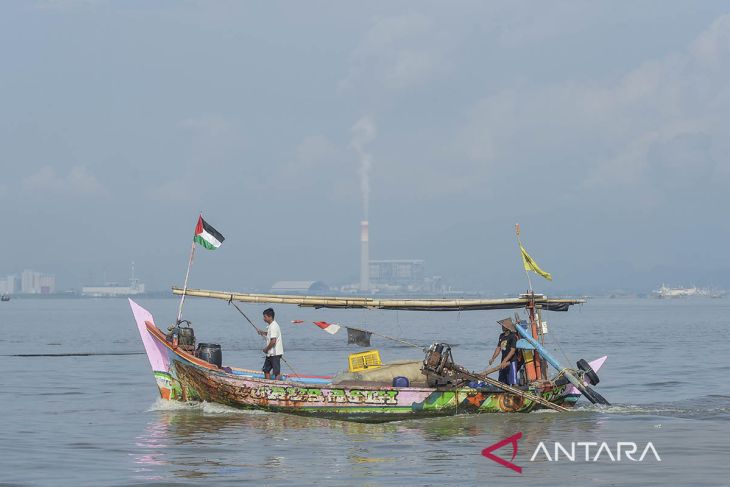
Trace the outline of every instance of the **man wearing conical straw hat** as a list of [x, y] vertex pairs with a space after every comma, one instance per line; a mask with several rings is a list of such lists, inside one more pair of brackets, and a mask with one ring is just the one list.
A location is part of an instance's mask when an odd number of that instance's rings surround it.
[[497, 322], [502, 326], [502, 332], [499, 336], [498, 343], [488, 365], [491, 365], [500, 353], [502, 354], [501, 358], [499, 374], [499, 381], [506, 384], [511, 385], [517, 384], [517, 347], [516, 349], [517, 337], [516, 328], [511, 318], [506, 318]]

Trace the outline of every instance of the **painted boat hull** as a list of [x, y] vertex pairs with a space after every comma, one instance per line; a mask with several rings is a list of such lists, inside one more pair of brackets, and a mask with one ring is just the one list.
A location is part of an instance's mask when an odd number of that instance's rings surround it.
[[[225, 367], [221, 368], [203, 361], [167, 342], [164, 333], [156, 327], [151, 314], [130, 299], [130, 303], [162, 398], [168, 400], [213, 402], [237, 408], [262, 410], [362, 422], [384, 422], [411, 418], [445, 416], [460, 414], [529, 412], [544, 407], [527, 399], [504, 392], [491, 386], [477, 389], [468, 387], [454, 388], [403, 387], [378, 386], [365, 383], [347, 386], [331, 384], [327, 376], [284, 376], [284, 380], [267, 380], [257, 371]], [[570, 407], [578, 400], [579, 392], [570, 390], [570, 384], [529, 391], [555, 403]]]

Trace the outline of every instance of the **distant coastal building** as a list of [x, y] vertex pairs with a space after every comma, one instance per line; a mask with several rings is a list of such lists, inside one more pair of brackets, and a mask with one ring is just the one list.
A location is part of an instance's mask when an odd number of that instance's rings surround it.
[[374, 260], [370, 259], [369, 238], [369, 222], [365, 219], [361, 224], [360, 241], [361, 245], [360, 262], [360, 279], [359, 284], [346, 284], [338, 288], [339, 292], [348, 294], [363, 293], [398, 294], [402, 293], [441, 294], [453, 292], [442, 276], [426, 276], [424, 259], [400, 259]]
[[55, 276], [41, 273], [31, 270], [24, 270], [21, 276], [21, 293], [26, 294], [52, 294], [56, 292]]
[[9, 295], [17, 293], [17, 277], [14, 275], [10, 275], [5, 278], [0, 279], [0, 295]]
[[39, 282], [40, 288], [40, 294], [52, 294], [56, 292], [56, 287], [55, 276], [46, 275], [42, 275]]
[[[420, 259], [390, 259], [386, 260], [370, 260], [368, 268], [370, 292], [379, 293], [411, 293], [442, 294], [451, 291], [444, 278], [440, 276], [427, 276], [425, 272], [425, 261]], [[340, 288], [341, 292], [349, 293], [358, 292], [356, 288], [351, 285], [347, 285]]]
[[401, 259], [397, 260], [369, 260], [369, 271], [370, 283], [375, 287], [386, 285], [387, 286], [408, 286], [422, 283], [424, 279], [424, 261], [413, 259]]

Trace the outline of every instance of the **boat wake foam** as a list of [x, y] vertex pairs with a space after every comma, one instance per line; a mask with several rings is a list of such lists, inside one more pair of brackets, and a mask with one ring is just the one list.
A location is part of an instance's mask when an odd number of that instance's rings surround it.
[[156, 411], [189, 412], [199, 412], [204, 414], [217, 415], [257, 415], [266, 414], [266, 412], [261, 410], [243, 410], [220, 404], [203, 401], [204, 402], [185, 402], [165, 400], [158, 398], [150, 407], [147, 411], [150, 412]]
[[680, 405], [658, 404], [637, 405], [627, 404], [620, 405], [614, 404], [610, 406], [590, 405], [580, 405], [575, 408], [576, 411], [589, 412], [598, 412], [610, 414], [633, 415], [659, 415], [689, 418], [694, 417], [706, 417], [710, 415], [721, 415], [730, 414], [730, 406], [708, 407], [681, 407]]
[[[557, 414], [559, 413], [564, 414], [560, 411], [558, 411], [551, 409], [539, 409], [531, 411], [531, 414]], [[572, 410], [568, 410], [569, 413]]]

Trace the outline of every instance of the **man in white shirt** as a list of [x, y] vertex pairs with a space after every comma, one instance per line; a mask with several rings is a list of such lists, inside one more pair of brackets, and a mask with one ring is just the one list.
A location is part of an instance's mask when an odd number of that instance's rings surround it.
[[[280, 363], [283, 352], [283, 344], [280, 326], [275, 320], [275, 314], [273, 308], [267, 308], [263, 313], [263, 319], [267, 326], [267, 332], [259, 331], [259, 335], [267, 337], [267, 344], [263, 350], [266, 355], [266, 358], [262, 370], [266, 379], [277, 379], [281, 380]], [[273, 370], [273, 376], [269, 375]]]

